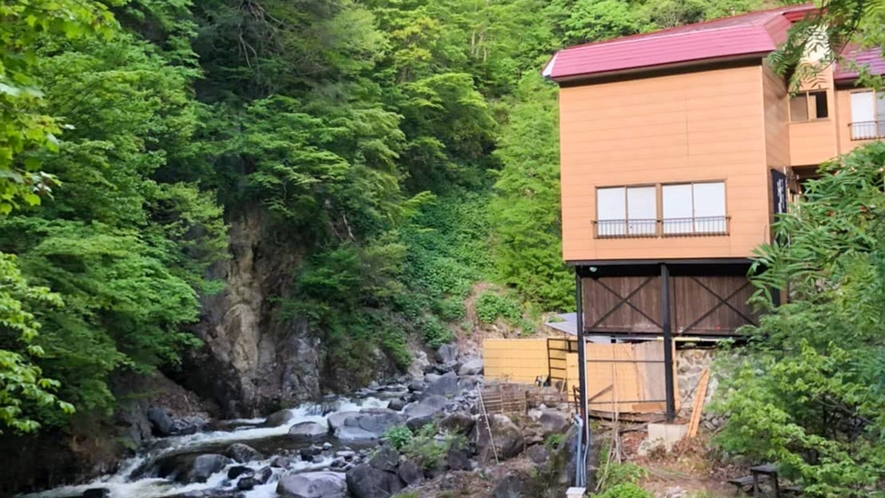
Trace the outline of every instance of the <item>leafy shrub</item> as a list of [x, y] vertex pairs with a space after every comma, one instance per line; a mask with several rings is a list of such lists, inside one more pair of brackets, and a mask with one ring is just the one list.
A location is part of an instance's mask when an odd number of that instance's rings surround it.
[[482, 323], [487, 324], [494, 323], [498, 318], [502, 318], [511, 324], [517, 324], [521, 319], [521, 311], [519, 303], [513, 298], [509, 296], [504, 296], [490, 292], [485, 292], [478, 297], [476, 303], [476, 310], [477, 316]]
[[401, 450], [411, 442], [413, 438], [413, 432], [406, 426], [396, 426], [387, 431], [383, 436], [397, 451]]
[[436, 425], [432, 423], [424, 426], [403, 446], [402, 451], [405, 455], [414, 461], [424, 469], [427, 470], [435, 468], [441, 465], [449, 448], [455, 445], [462, 443], [462, 437], [447, 435], [443, 437], [438, 437], [438, 429]]
[[614, 462], [610, 462], [604, 472], [605, 478], [605, 489], [624, 484], [634, 484], [638, 482], [642, 479], [648, 476], [648, 471], [642, 467], [633, 463], [627, 462], [620, 463]]
[[653, 498], [652, 494], [637, 485], [633, 483], [623, 483], [610, 487], [600, 494], [594, 495], [598, 498]]
[[548, 448], [553, 449], [557, 449], [561, 446], [564, 441], [564, 435], [559, 433], [554, 433], [549, 435], [546, 439], [544, 443]]
[[420, 322], [420, 326], [423, 330], [423, 336], [425, 344], [434, 349], [438, 348], [442, 345], [454, 341], [454, 335], [450, 329], [434, 316], [430, 316]]

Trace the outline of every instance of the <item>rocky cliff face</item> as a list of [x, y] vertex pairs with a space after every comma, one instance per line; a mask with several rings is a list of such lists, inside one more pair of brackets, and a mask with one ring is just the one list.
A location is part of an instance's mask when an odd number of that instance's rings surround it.
[[281, 237], [271, 231], [260, 210], [254, 209], [233, 217], [229, 223], [231, 259], [217, 271], [226, 281], [226, 288], [221, 294], [204, 298], [202, 319], [196, 330], [205, 345], [190, 354], [177, 380], [190, 389], [218, 403], [224, 416], [255, 416], [317, 396], [320, 390], [321, 346], [304, 321], [298, 318], [284, 319], [280, 316], [280, 298], [284, 298], [291, 289], [294, 270], [300, 261], [302, 255], [280, 242]]

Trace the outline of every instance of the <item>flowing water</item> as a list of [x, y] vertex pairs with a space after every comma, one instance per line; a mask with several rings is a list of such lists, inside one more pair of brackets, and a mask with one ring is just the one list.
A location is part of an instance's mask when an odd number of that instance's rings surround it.
[[[32, 494], [20, 495], [20, 498], [57, 498], [80, 497], [87, 489], [102, 488], [109, 490], [111, 498], [146, 498], [211, 495], [213, 491], [231, 490], [234, 495], [240, 493], [247, 498], [270, 498], [278, 496], [275, 490], [281, 474], [296, 471], [306, 471], [328, 469], [332, 461], [332, 456], [325, 456], [318, 462], [306, 462], [293, 457], [293, 465], [285, 469], [273, 468], [274, 475], [266, 484], [258, 485], [250, 491], [235, 491], [235, 479], [232, 483], [227, 477], [228, 470], [234, 466], [244, 465], [256, 471], [269, 465], [274, 456], [293, 452], [312, 443], [295, 444], [288, 435], [289, 428], [295, 424], [306, 422], [328, 423], [328, 417], [335, 413], [359, 410], [363, 408], [385, 408], [390, 401], [372, 397], [360, 399], [340, 398], [332, 401], [334, 408], [330, 412], [328, 403], [304, 405], [290, 410], [294, 417], [290, 421], [278, 427], [262, 427], [264, 419], [243, 419], [224, 421], [219, 425], [225, 429], [160, 439], [138, 452], [136, 456], [123, 462], [115, 474], [105, 476], [83, 485], [67, 486]], [[232, 443], [244, 443], [260, 451], [266, 456], [265, 460], [248, 462], [243, 464], [233, 462], [201, 483], [184, 484], [157, 477], [151, 470], [157, 462], [177, 456], [192, 456], [208, 453], [222, 453]]]

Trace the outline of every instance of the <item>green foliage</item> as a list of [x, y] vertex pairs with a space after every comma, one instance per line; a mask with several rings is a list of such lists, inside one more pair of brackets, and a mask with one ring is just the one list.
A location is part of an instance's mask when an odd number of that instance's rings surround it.
[[441, 466], [449, 449], [460, 442], [458, 436], [444, 435], [439, 437], [437, 426], [433, 423], [429, 423], [422, 427], [402, 448], [402, 452], [409, 458], [414, 461], [425, 470], [433, 469]]
[[644, 478], [648, 476], [648, 471], [642, 467], [631, 462], [608, 462], [603, 470], [604, 480], [604, 490], [608, 490], [615, 487], [630, 484], [636, 484]]
[[552, 450], [556, 450], [563, 444], [564, 440], [564, 435], [559, 433], [555, 433], [548, 435], [544, 442], [545, 446]]
[[596, 495], [597, 498], [652, 498], [654, 495], [633, 483], [623, 483], [621, 484], [615, 485]]
[[[757, 326], [746, 330], [756, 340], [742, 355], [721, 365], [730, 373], [724, 377], [724, 394], [716, 410], [730, 414], [729, 422], [716, 441], [726, 450], [746, 455], [750, 459], [776, 462], [785, 476], [800, 481], [807, 496], [877, 496], [883, 484], [881, 472], [885, 451], [880, 443], [885, 426], [885, 388], [881, 376], [885, 347], [882, 341], [883, 320], [881, 311], [885, 305], [885, 237], [881, 209], [885, 202], [881, 173], [885, 158], [885, 147], [877, 142], [821, 167], [822, 178], [807, 182], [805, 196], [791, 212], [781, 216], [775, 227], [778, 240], [789, 240], [789, 244], [763, 245], [759, 250], [755, 278], [757, 304], [768, 310]], [[791, 301], [775, 309], [769, 307], [771, 291], [788, 290]]]
[[57, 308], [64, 305], [58, 295], [50, 292], [47, 288], [30, 286], [21, 273], [13, 256], [0, 253], [0, 348], [0, 425], [0, 434], [4, 426], [23, 432], [32, 432], [41, 426], [31, 413], [33, 408], [71, 413], [74, 408], [68, 403], [60, 401], [54, 394], [59, 385], [58, 381], [45, 377], [33, 360], [44, 355], [44, 350], [36, 342], [40, 326], [32, 310]]
[[396, 426], [385, 433], [383, 437], [385, 439], [398, 451], [400, 451], [408, 445], [409, 445], [413, 438], [413, 432], [406, 426]]
[[537, 302], [551, 310], [567, 310], [573, 307], [573, 273], [562, 263], [559, 179], [558, 116], [555, 90], [536, 75], [529, 75], [521, 81], [519, 95], [524, 100], [515, 106], [502, 136], [496, 153], [504, 165], [495, 187], [495, 194], [490, 207], [496, 270], [503, 282], [516, 288], [524, 299]]
[[493, 323], [500, 318], [510, 323], [517, 323], [521, 318], [522, 313], [518, 302], [511, 297], [491, 292], [485, 292], [477, 298], [475, 306], [477, 316], [482, 323], [489, 324]]

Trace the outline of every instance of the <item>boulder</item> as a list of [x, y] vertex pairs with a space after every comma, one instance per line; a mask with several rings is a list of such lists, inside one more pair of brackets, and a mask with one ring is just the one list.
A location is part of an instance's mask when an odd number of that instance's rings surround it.
[[455, 412], [445, 416], [439, 421], [439, 428], [451, 434], [457, 434], [466, 435], [472, 430], [476, 422], [474, 418], [469, 414], [465, 412]]
[[568, 416], [562, 413], [550, 410], [548, 410], [542, 412], [542, 413], [538, 420], [542, 430], [542, 435], [545, 437], [551, 434], [561, 434], [565, 432], [570, 425]]
[[338, 412], [330, 414], [327, 418], [328, 423], [330, 431], [334, 433], [337, 430], [344, 425], [344, 421], [350, 417], [354, 416], [359, 414], [359, 411], [347, 411], [343, 412]]
[[226, 465], [230, 463], [229, 459], [223, 455], [217, 454], [205, 454], [199, 456], [194, 459], [192, 466], [186, 477], [187, 482], [206, 482], [210, 476], [222, 470]]
[[323, 438], [328, 433], [328, 429], [327, 425], [314, 422], [302, 422], [293, 425], [288, 431], [288, 435], [293, 439], [300, 442], [312, 441]]
[[546, 464], [549, 459], [549, 450], [543, 445], [535, 445], [529, 447], [526, 451], [527, 456], [531, 461], [537, 465], [542, 465]]
[[388, 404], [388, 408], [395, 411], [401, 411], [405, 407], [406, 403], [405, 401], [399, 398], [391, 399]]
[[272, 471], [271, 467], [267, 466], [262, 468], [255, 472], [254, 477], [255, 481], [259, 484], [266, 484], [270, 480], [273, 475], [273, 471]]
[[233, 466], [228, 470], [227, 477], [232, 480], [242, 476], [250, 477], [254, 475], [254, 471], [250, 468], [245, 466]]
[[424, 382], [419, 380], [414, 380], [408, 384], [407, 388], [409, 392], [423, 391], [423, 390], [425, 386]]
[[425, 377], [424, 378], [423, 386], [426, 390], [427, 385], [431, 384], [437, 381], [441, 376], [440, 374], [434, 373], [428, 373], [423, 376]]
[[171, 434], [176, 435], [182, 435], [193, 434], [203, 429], [206, 425], [206, 421], [200, 417], [186, 417], [188, 418], [174, 419], [171, 430]]
[[425, 425], [431, 422], [445, 410], [448, 400], [441, 396], [435, 395], [426, 398], [415, 404], [409, 405], [404, 409], [404, 413], [406, 420], [406, 424], [411, 430], [416, 431]]
[[165, 437], [171, 435], [173, 431], [174, 422], [165, 409], [159, 408], [149, 408], [147, 411], [147, 417], [151, 425], [153, 434], [159, 437]]
[[345, 498], [347, 489], [345, 481], [345, 475], [341, 473], [323, 471], [325, 472], [312, 472], [297, 474], [289, 474], [281, 478], [277, 487], [277, 492], [281, 497], [292, 498]]
[[105, 488], [92, 488], [87, 490], [82, 494], [82, 498], [106, 498], [110, 497], [111, 493], [109, 489]]
[[426, 398], [432, 396], [437, 396], [452, 397], [458, 395], [461, 390], [459, 384], [457, 375], [453, 373], [448, 373], [441, 376], [432, 382], [430, 381], [422, 393], [422, 398]]
[[528, 477], [520, 475], [509, 475], [499, 480], [492, 493], [492, 498], [511, 498], [515, 497], [528, 496], [526, 488], [528, 481]]
[[259, 452], [250, 446], [240, 443], [233, 443], [225, 450], [225, 455], [230, 458], [239, 463], [244, 463], [257, 460], [263, 460], [264, 456]]
[[453, 364], [457, 361], [459, 354], [458, 350], [457, 345], [453, 344], [444, 344], [438, 348], [436, 354], [436, 358], [438, 362], [445, 365], [449, 365]]
[[[521, 430], [507, 416], [499, 414], [491, 414], [489, 418], [489, 426], [494, 437], [495, 448], [499, 459], [508, 459], [519, 455], [524, 449], [524, 439]], [[495, 451], [493, 450], [489, 432], [483, 420], [479, 420], [473, 432], [477, 453], [482, 460], [488, 461], [494, 458]]]
[[256, 480], [251, 476], [246, 476], [242, 478], [237, 482], [237, 489], [244, 491], [252, 490], [257, 484]]
[[384, 409], [368, 409], [346, 418], [341, 426], [335, 431], [335, 435], [339, 440], [346, 441], [367, 441], [380, 439], [385, 433], [394, 427], [404, 424], [406, 420], [404, 416], [392, 410]]
[[395, 472], [399, 464], [399, 454], [391, 445], [385, 445], [380, 448], [372, 457], [369, 461], [369, 465], [376, 469], [388, 472]]
[[447, 452], [446, 459], [446, 463], [451, 470], [472, 470], [472, 463], [466, 451], [452, 446]]
[[409, 460], [403, 460], [400, 464], [397, 470], [398, 477], [408, 486], [413, 486], [418, 484], [423, 480], [424, 474], [422, 469], [415, 463]]
[[265, 419], [264, 425], [268, 427], [277, 427], [285, 424], [291, 421], [295, 417], [290, 410], [285, 409], [276, 412], [272, 414]]
[[282, 456], [276, 456], [271, 459], [270, 463], [270, 467], [275, 468], [281, 468], [285, 469], [291, 467], [293, 464], [292, 459]]
[[403, 484], [398, 475], [376, 469], [367, 464], [362, 464], [353, 468], [347, 472], [346, 477], [347, 489], [353, 498], [388, 498], [396, 494], [403, 489]]
[[468, 376], [481, 375], [483, 372], [483, 360], [480, 358], [476, 358], [464, 362], [461, 366], [458, 371], [458, 375], [463, 376]]
[[418, 350], [412, 354], [412, 360], [408, 369], [408, 375], [413, 378], [420, 378], [424, 372], [424, 368], [428, 366], [430, 362], [427, 355], [424, 351]]

